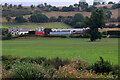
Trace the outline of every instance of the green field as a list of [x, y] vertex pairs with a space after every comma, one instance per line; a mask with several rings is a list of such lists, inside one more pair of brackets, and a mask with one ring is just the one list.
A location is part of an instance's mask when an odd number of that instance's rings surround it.
[[28, 57], [43, 56], [49, 58], [58, 57], [63, 58], [74, 59], [72, 58], [80, 56], [81, 59], [86, 60], [87, 60], [92, 63], [99, 59], [100, 55], [101, 56], [106, 60], [110, 60], [113, 64], [118, 64], [118, 39], [102, 39], [101, 41], [93, 42], [87, 42], [90, 40], [86, 39], [71, 39], [65, 38], [67, 39], [37, 39], [21, 40], [10, 40], [2, 41], [3, 45], [2, 50], [3, 54], [12, 55], [23, 57]]
[[17, 28], [15, 27], [22, 28], [34, 28], [34, 29], [39, 27], [50, 28], [57, 28], [61, 29], [64, 28], [65, 29], [70, 28], [72, 27], [63, 23], [56, 22], [54, 23], [4, 23], [2, 24], [2, 28], [10, 28], [8, 27], [13, 28]]

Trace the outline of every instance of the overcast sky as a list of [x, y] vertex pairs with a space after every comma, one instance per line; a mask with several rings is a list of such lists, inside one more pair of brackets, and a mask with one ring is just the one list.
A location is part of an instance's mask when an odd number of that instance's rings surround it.
[[[70, 5], [74, 4], [74, 3], [78, 3], [80, 0], [0, 0], [1, 3], [4, 3], [7, 2], [7, 3], [16, 2], [18, 3], [19, 2], [19, 3], [29, 2], [29, 4], [32, 4], [33, 1], [35, 3], [36, 2], [44, 3], [44, 2], [49, 3], [53, 5], [57, 5], [57, 4], [62, 6], [62, 3], [64, 6], [65, 4], [68, 5], [69, 4]], [[119, 2], [120, 0], [105, 0], [106, 2], [112, 1], [112, 2]], [[94, 0], [86, 0], [89, 4], [92, 4]], [[31, 2], [31, 3], [30, 3]], [[23, 5], [24, 5], [24, 4]]]

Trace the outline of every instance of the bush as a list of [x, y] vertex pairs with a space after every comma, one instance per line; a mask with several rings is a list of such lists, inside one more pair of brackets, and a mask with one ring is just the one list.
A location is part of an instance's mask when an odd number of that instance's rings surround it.
[[98, 61], [93, 64], [92, 63], [91, 69], [95, 71], [97, 73], [103, 73], [101, 74], [106, 73], [107, 73], [107, 74], [112, 71], [112, 66], [110, 62], [108, 61], [104, 61], [102, 57], [100, 57], [100, 61]]
[[109, 38], [120, 38], [120, 35], [110, 35]]
[[62, 78], [66, 78], [64, 79], [69, 78], [97, 78], [110, 79], [114, 79], [114, 77], [115, 77], [116, 80], [117, 76], [114, 76], [113, 78], [113, 76], [110, 72], [108, 75], [105, 73], [103, 75], [101, 74], [96, 74], [94, 71], [82, 70], [83, 69], [79, 70], [75, 69], [73, 66], [69, 65], [66, 66], [60, 67], [59, 66], [59, 70], [54, 73], [53, 78], [58, 78], [56, 79]]
[[35, 22], [39, 23], [48, 22], [48, 17], [45, 15], [41, 13], [35, 13], [31, 15], [29, 19], [30, 22]]
[[0, 28], [0, 30], [2, 33], [2, 35], [4, 35], [8, 34], [8, 29], [6, 28]]
[[45, 35], [47, 35], [52, 31], [51, 28], [46, 28], [44, 29]]
[[33, 79], [38, 79], [49, 78], [49, 75], [48, 75], [46, 70], [41, 66], [36, 64], [27, 63], [23, 62], [22, 63], [20, 62], [16, 62], [12, 67], [12, 69], [11, 69], [9, 74], [7, 74], [6, 78], [13, 79], [28, 79], [26, 80]]
[[105, 27], [107, 28], [116, 28], [118, 27], [114, 24], [110, 24]]
[[67, 60], [63, 60], [57, 57], [57, 58], [50, 59], [45, 62], [44, 65], [45, 66], [52, 66], [56, 69], [59, 69], [59, 66], [63, 66], [69, 64], [69, 60], [65, 59]]
[[32, 63], [41, 64], [45, 61], [48, 60], [44, 57], [34, 57], [36, 58], [26, 57], [28, 58], [23, 58], [19, 61], [22, 62], [27, 62]]
[[16, 56], [4, 55], [2, 57], [3, 68], [6, 70], [11, 69], [13, 64], [16, 63], [14, 62], [20, 59], [20, 58]]
[[11, 33], [8, 33], [7, 36], [8, 39], [12, 39], [12, 37]]
[[103, 35], [107, 35], [107, 31], [103, 31], [102, 34]]
[[28, 34], [35, 34], [35, 31], [29, 31]]
[[118, 65], [114, 65], [113, 67], [113, 71], [112, 69], [114, 75], [118, 75], [120, 78], [120, 66]]
[[71, 60], [70, 65], [72, 66], [77, 70], [86, 70], [89, 65], [90, 65], [87, 61], [81, 60], [78, 58]]
[[120, 35], [120, 31], [107, 31], [107, 34], [110, 35]]
[[27, 19], [23, 18], [23, 16], [18, 16], [15, 18], [15, 22], [20, 23], [26, 22], [26, 20]]

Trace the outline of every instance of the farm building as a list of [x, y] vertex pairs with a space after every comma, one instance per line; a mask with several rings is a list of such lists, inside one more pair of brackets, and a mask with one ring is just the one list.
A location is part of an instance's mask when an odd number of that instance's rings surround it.
[[10, 33], [13, 35], [17, 35], [26, 34], [30, 31], [32, 31], [32, 29], [30, 28], [9, 28], [8, 31]]
[[68, 35], [76, 33], [82, 34], [84, 31], [90, 29], [88, 28], [80, 28], [78, 29], [52, 29], [52, 32], [50, 32], [50, 35]]

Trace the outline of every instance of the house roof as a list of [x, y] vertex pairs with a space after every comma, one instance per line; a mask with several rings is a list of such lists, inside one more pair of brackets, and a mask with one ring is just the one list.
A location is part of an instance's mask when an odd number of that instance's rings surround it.
[[31, 28], [9, 28], [8, 31], [10, 32], [14, 31], [18, 31], [22, 32], [31, 31], [33, 29]]

